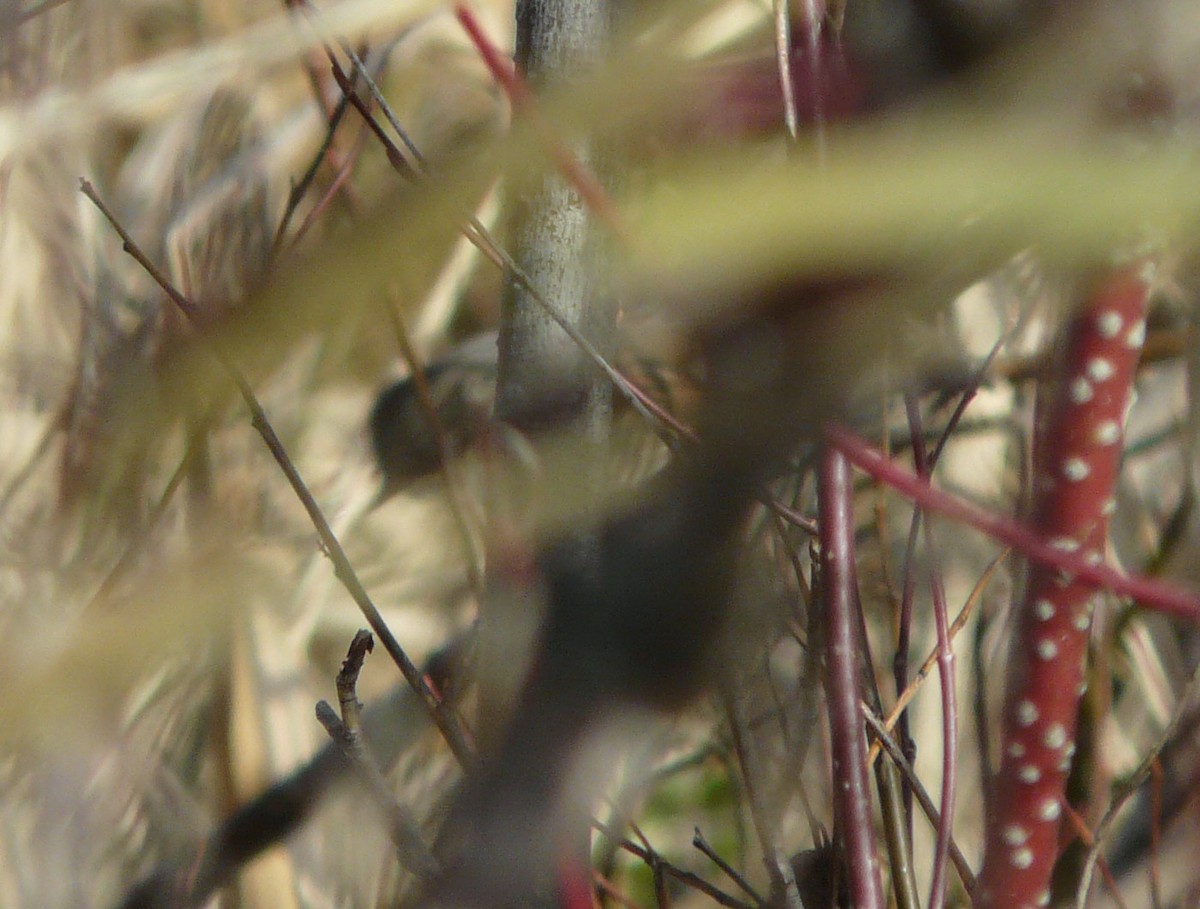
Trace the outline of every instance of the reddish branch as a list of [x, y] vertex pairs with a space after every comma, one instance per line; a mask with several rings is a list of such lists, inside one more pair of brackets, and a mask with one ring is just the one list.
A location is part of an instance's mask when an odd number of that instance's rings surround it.
[[1101, 562], [1096, 562], [1091, 554], [1055, 546], [1052, 537], [1045, 537], [1018, 521], [944, 492], [889, 458], [883, 453], [843, 426], [832, 424], [826, 427], [826, 437], [844, 453], [853, 465], [905, 496], [924, 509], [961, 522], [1011, 547], [1033, 561], [1133, 600], [1141, 606], [1194, 621], [1200, 621], [1200, 595], [1150, 578], [1128, 575]]
[[[1011, 909], [1049, 904], [1049, 882], [1058, 851], [1066, 778], [1071, 765], [1093, 603], [1100, 589], [1094, 581], [1040, 563], [1032, 565], [1019, 611], [1002, 722], [1002, 753], [987, 825], [984, 862], [979, 884], [978, 905]], [[1145, 314], [1154, 264], [1141, 259], [1103, 276], [1064, 331], [1060, 366], [1043, 387], [1034, 455], [1035, 494], [1031, 528], [1053, 546], [1098, 564], [1102, 558], [1122, 449], [1124, 417], [1145, 333]]]
[[884, 902], [875, 844], [865, 743], [859, 709], [862, 700], [861, 669], [859, 655], [856, 579], [854, 565], [854, 526], [850, 464], [844, 454], [833, 445], [825, 445], [821, 453], [818, 479], [820, 530], [820, 560], [825, 619], [826, 683], [832, 755], [834, 811], [845, 855], [851, 904], [860, 909], [882, 909]]
[[540, 139], [562, 175], [599, 220], [620, 237], [627, 235], [613, 201], [608, 192], [557, 135], [551, 126], [540, 114], [532, 91], [523, 77], [490, 40], [472, 11], [462, 3], [455, 7], [455, 14], [496, 82], [508, 96], [514, 112], [524, 116], [535, 128]]

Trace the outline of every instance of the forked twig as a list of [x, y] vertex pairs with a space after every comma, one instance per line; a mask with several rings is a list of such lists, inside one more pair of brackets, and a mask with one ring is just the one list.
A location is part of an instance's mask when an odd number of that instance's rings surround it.
[[[912, 764], [881, 721], [864, 703], [860, 708], [864, 719], [876, 740], [872, 747], [878, 747], [886, 751], [908, 784], [929, 823], [936, 829], [940, 822], [940, 814], [921, 782]], [[949, 845], [949, 857], [954, 866], [965, 889], [970, 893], [975, 892], [976, 878], [968, 862], [955, 841], [951, 838]]]
[[[883, 727], [890, 733], [896, 727], [903, 712], [915, 696], [936, 664], [938, 657], [938, 644], [922, 664], [916, 675], [907, 685], [897, 698], [895, 703], [883, 723]], [[1000, 566], [1010, 553], [1010, 549], [1003, 549], [986, 568], [949, 628], [949, 636], [952, 641], [965, 626], [985, 588]], [[881, 746], [877, 743], [872, 745], [868, 755], [868, 761], [874, 761]]]
[[349, 647], [347, 656], [336, 678], [341, 717], [323, 700], [316, 705], [316, 716], [333, 741], [346, 757], [371, 794], [373, 802], [386, 819], [389, 834], [402, 866], [427, 879], [440, 871], [439, 863], [423, 840], [416, 820], [396, 799], [383, 773], [368, 749], [362, 724], [362, 706], [357, 697], [356, 685], [365, 657], [373, 648], [373, 640], [369, 632], [364, 629], [357, 632]]
[[593, 825], [595, 829], [619, 845], [621, 849], [639, 858], [649, 866], [657, 866], [676, 880], [685, 885], [705, 894], [719, 904], [730, 909], [755, 909], [754, 906], [721, 890], [694, 873], [683, 870], [663, 859], [648, 845], [640, 846], [632, 842], [613, 829], [598, 821], [594, 821]]

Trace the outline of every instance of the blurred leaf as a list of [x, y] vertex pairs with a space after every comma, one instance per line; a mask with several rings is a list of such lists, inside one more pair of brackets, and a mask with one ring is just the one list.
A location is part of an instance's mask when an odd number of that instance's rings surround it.
[[1200, 172], [1191, 149], [1162, 145], [1124, 153], [1099, 141], [1072, 146], [1038, 140], [1035, 124], [1017, 125], [1000, 118], [985, 121], [966, 112], [897, 135], [887, 127], [837, 132], [830, 136], [828, 162], [820, 165], [807, 153], [782, 163], [776, 154], [749, 155], [745, 150], [701, 156], [663, 174], [651, 192], [625, 201], [636, 227], [638, 261], [648, 275], [703, 288], [718, 297], [748, 284], [799, 275], [868, 274], [898, 267], [931, 266], [946, 258], [958, 263], [1001, 261], [1031, 245], [1052, 261], [1075, 262], [1105, 256], [1115, 246], [1192, 227], [1200, 216]]

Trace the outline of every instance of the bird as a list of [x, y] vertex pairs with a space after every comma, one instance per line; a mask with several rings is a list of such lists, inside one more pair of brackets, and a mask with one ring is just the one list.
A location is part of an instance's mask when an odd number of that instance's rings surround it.
[[[390, 384], [379, 393], [370, 412], [368, 424], [374, 459], [383, 479], [381, 499], [437, 472], [445, 455], [456, 456], [471, 447], [487, 429], [491, 421], [497, 364], [497, 333], [487, 332], [473, 337], [455, 347], [423, 369], [420, 376], [410, 374]], [[428, 389], [429, 401], [422, 400], [421, 381]]]

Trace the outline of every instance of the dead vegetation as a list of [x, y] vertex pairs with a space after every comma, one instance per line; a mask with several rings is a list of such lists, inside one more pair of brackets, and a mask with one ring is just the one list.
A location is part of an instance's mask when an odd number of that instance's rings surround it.
[[[567, 904], [780, 906], [997, 905], [1193, 906], [1196, 633], [1194, 245], [1200, 21], [1186, 3], [972, 4], [960, 23], [938, 2], [792, 3], [789, 92], [780, 92], [773, 11], [754, 3], [667, 4], [630, 13], [606, 63], [530, 87], [504, 69], [514, 11], [503, 4], [454, 9], [358, 0], [317, 12], [308, 4], [0, 0], [0, 796], [0, 906], [158, 906], [223, 885], [219, 904], [257, 908], [520, 902], [552, 885]], [[551, 327], [555, 351], [517, 355], [512, 306], [539, 322], [574, 279], [535, 274], [499, 200], [541, 180], [559, 180], [570, 215], [593, 231], [576, 248], [588, 293], [610, 306], [611, 334], [587, 311], [575, 323], [592, 349]], [[321, 798], [346, 769], [326, 730], [354, 752], [353, 689], [323, 729], [312, 717], [364, 621], [381, 643], [356, 682], [369, 743], [396, 801], [353, 785]], [[443, 418], [380, 499], [368, 422], [377, 393], [415, 371], [403, 414]], [[589, 576], [577, 556], [636, 609], [624, 639], [597, 619], [587, 641], [613, 643], [598, 664], [539, 599]], [[494, 375], [462, 341], [499, 328], [502, 428], [488, 418]], [[1029, 728], [1047, 737], [1063, 722], [1054, 763], [1011, 758]], [[577, 701], [545, 704], [529, 679], [584, 677]], [[1079, 461], [1080, 413], [1111, 461]], [[1076, 597], [1050, 636], [1037, 617], [1050, 597]], [[1100, 376], [1094, 344], [1116, 340], [1129, 360]], [[1089, 410], [1077, 379], [1122, 386]], [[1038, 675], [1051, 649], [1072, 654], [1064, 675]], [[542, 813], [524, 799], [544, 776], [555, 793]], [[268, 790], [275, 814], [234, 813]], [[589, 869], [578, 814], [594, 818]], [[1047, 505], [1046, 470], [1057, 470], [1061, 499]], [[941, 831], [924, 806], [955, 805]], [[1050, 876], [1027, 894], [1017, 872]]]

